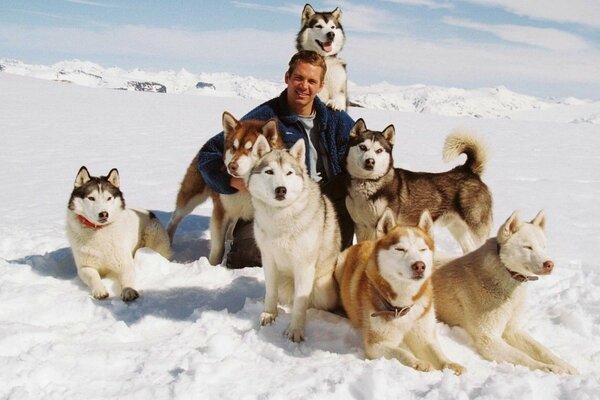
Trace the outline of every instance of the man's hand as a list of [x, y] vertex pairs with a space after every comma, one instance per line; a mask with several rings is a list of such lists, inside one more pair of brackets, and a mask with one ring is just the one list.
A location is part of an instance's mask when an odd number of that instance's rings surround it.
[[242, 178], [232, 177], [230, 181], [230, 186], [237, 189], [240, 192], [246, 192], [247, 190], [243, 179]]

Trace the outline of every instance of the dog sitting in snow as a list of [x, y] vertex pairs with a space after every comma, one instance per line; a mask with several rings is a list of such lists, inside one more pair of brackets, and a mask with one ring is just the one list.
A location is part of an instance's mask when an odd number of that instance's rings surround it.
[[346, 110], [348, 102], [347, 93], [347, 81], [346, 64], [337, 56], [344, 46], [345, 36], [341, 21], [342, 11], [338, 8], [330, 12], [317, 12], [307, 3], [303, 10], [301, 20], [301, 28], [297, 35], [296, 44], [297, 50], [309, 50], [314, 51], [324, 57], [327, 68], [323, 87], [318, 95], [325, 104], [335, 110]]
[[134, 287], [134, 254], [140, 247], [149, 247], [168, 259], [171, 255], [168, 235], [160, 222], [152, 212], [127, 208], [121, 191], [118, 169], [112, 169], [107, 176], [94, 177], [90, 175], [86, 167], [82, 166], [77, 174], [67, 209], [66, 226], [66, 234], [71, 246], [79, 277], [91, 290], [95, 299], [105, 299], [109, 295], [101, 280], [105, 276], [110, 274], [116, 277], [122, 288], [121, 297], [123, 301], [132, 301], [139, 297], [139, 293]]
[[531, 337], [520, 328], [520, 317], [526, 306], [526, 294], [528, 282], [538, 280], [538, 275], [548, 275], [553, 271], [554, 263], [546, 256], [545, 215], [541, 210], [531, 222], [523, 222], [517, 212], [513, 213], [499, 229], [497, 237], [489, 239], [485, 244], [476, 250], [436, 268], [432, 276], [437, 316], [439, 320], [453, 326], [460, 326], [470, 334], [479, 353], [487, 360], [524, 365], [529, 368], [558, 373], [576, 373], [575, 368], [559, 358]]
[[345, 250], [338, 258], [334, 276], [340, 287], [342, 304], [353, 325], [362, 331], [365, 351], [369, 359], [383, 358], [397, 359], [403, 364], [421, 371], [450, 368], [457, 375], [464, 372], [464, 367], [449, 360], [443, 353], [437, 340], [434, 302], [431, 281], [434, 245], [432, 234], [433, 222], [429, 213], [423, 211], [417, 226], [395, 225], [394, 214], [388, 207], [377, 225], [379, 239], [361, 242]]

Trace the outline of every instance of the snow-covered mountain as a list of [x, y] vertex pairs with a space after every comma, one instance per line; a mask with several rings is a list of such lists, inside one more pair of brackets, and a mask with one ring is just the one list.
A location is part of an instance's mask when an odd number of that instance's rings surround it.
[[[468, 116], [478, 118], [506, 118], [522, 120], [550, 120], [554, 122], [600, 123], [600, 102], [576, 99], [543, 99], [513, 92], [503, 86], [468, 90], [464, 89], [419, 85], [397, 86], [385, 82], [368, 86], [361, 86], [349, 81], [350, 100], [357, 105], [370, 109], [394, 110], [452, 116]], [[63, 61], [49, 66], [27, 64], [20, 61], [0, 58], [0, 71], [43, 79], [54, 80], [92, 87], [154, 92], [195, 94], [210, 96], [265, 100], [276, 96], [284, 87], [283, 82], [275, 82], [225, 73], [192, 73], [186, 70], [154, 72], [140, 69], [126, 70], [116, 67], [105, 68], [95, 63], [77, 60]]]

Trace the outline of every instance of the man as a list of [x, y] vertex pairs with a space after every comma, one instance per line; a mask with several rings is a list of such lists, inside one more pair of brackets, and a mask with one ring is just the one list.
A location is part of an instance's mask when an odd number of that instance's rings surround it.
[[[311, 51], [300, 51], [291, 58], [285, 77], [286, 88], [279, 96], [260, 105], [245, 115], [242, 119], [256, 119], [265, 121], [273, 117], [277, 117], [284, 142], [289, 147], [299, 140], [304, 140], [307, 148], [306, 161], [310, 176], [321, 184], [322, 190], [333, 202], [337, 212], [342, 233], [342, 249], [352, 244], [353, 230], [353, 223], [345, 207], [346, 190], [343, 180], [343, 175], [349, 132], [355, 122], [345, 111], [335, 111], [327, 107], [318, 99], [317, 94], [323, 87], [326, 70], [325, 60], [318, 53]], [[220, 193], [228, 194], [246, 190], [243, 179], [231, 177], [227, 172], [223, 161], [224, 137], [222, 132], [209, 140], [200, 150], [198, 168], [208, 186]], [[251, 221], [238, 221], [233, 233], [233, 243], [227, 258], [227, 268], [242, 268], [248, 266], [260, 266], [260, 253], [255, 243]]]

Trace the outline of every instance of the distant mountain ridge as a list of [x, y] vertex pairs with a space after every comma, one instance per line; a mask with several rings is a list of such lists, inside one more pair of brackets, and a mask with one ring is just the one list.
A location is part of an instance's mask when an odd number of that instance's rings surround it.
[[[513, 92], [503, 86], [475, 89], [464, 89], [422, 85], [396, 86], [385, 82], [368, 86], [359, 86], [350, 81], [348, 90], [351, 102], [364, 108], [435, 114], [447, 116], [462, 116], [478, 118], [504, 118], [527, 119], [600, 124], [600, 102], [570, 98], [566, 99], [543, 99]], [[205, 73], [195, 74], [183, 69], [179, 71], [161, 71], [157, 72], [135, 69], [127, 71], [117, 67], [106, 68], [88, 61], [72, 60], [59, 62], [50, 66], [26, 64], [20, 61], [0, 58], [0, 71], [42, 79], [61, 81], [91, 87], [164, 93], [180, 93], [264, 100], [277, 96], [285, 84], [225, 73]]]

